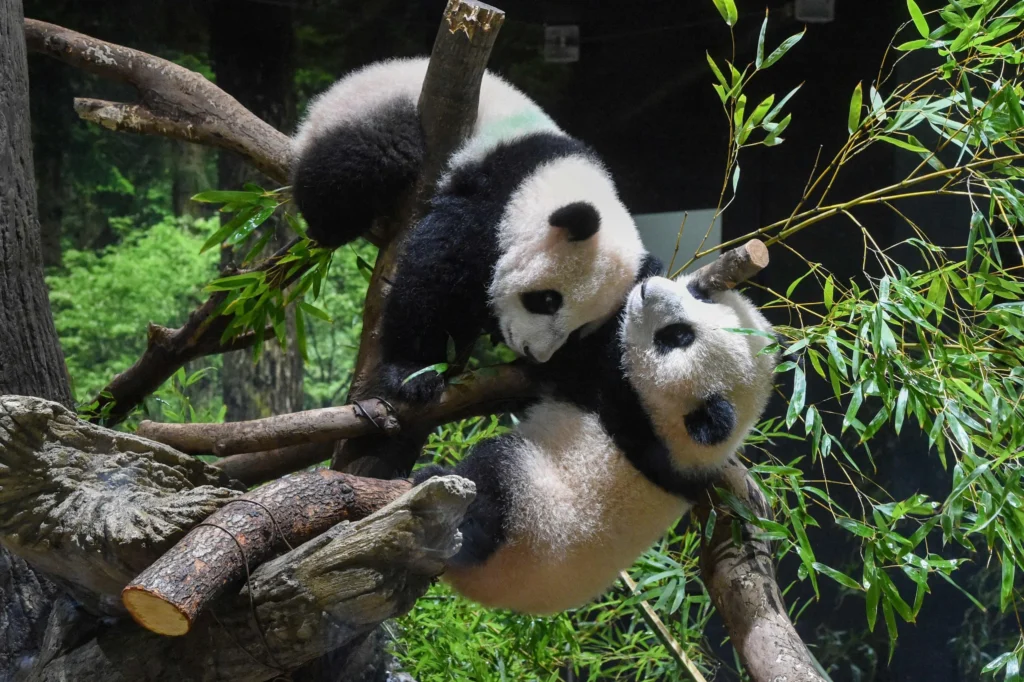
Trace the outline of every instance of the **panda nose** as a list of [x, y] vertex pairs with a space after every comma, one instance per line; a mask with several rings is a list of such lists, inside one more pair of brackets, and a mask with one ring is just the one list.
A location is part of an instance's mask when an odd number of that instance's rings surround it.
[[642, 284], [641, 285], [640, 294], [642, 302], [645, 298], [646, 292], [646, 288], [649, 281], [650, 280], [644, 280]]

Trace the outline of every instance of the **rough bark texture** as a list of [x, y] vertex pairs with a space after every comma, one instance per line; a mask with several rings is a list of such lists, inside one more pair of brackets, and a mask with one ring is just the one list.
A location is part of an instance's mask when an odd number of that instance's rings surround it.
[[[292, 25], [292, 8], [284, 4], [261, 6], [257, 12], [247, 0], [220, 0], [209, 4], [210, 50], [218, 85], [254, 114], [279, 130], [290, 130], [295, 123], [293, 39], [291, 30], [281, 30]], [[289, 310], [287, 322], [287, 345], [283, 350], [276, 342], [266, 342], [259, 362], [254, 365], [250, 351], [242, 351], [225, 354], [222, 375], [227, 422], [234, 422], [291, 413], [303, 409], [303, 364], [298, 348], [294, 316]], [[243, 157], [223, 151], [218, 158], [218, 187], [227, 190], [240, 189], [248, 181], [267, 187], [266, 178], [248, 164]], [[260, 230], [275, 229], [275, 234], [262, 254], [267, 257], [287, 242], [290, 236], [283, 219], [275, 215]], [[226, 268], [233, 264], [236, 255], [228, 248], [222, 251], [222, 263]], [[252, 244], [241, 244], [237, 250], [243, 255]]]
[[0, 396], [0, 543], [41, 569], [96, 596], [90, 606], [103, 613], [124, 613], [118, 596], [123, 586], [203, 519], [240, 492], [226, 487], [230, 482], [222, 472], [161, 444], [80, 421], [67, 407], [38, 398]]
[[[178, 682], [182, 680], [249, 681], [280, 679], [288, 672], [331, 651], [333, 662], [344, 661], [352, 654], [360, 654], [366, 637], [381, 621], [406, 613], [443, 569], [444, 563], [456, 550], [455, 530], [473, 494], [471, 485], [463, 479], [449, 477], [430, 480], [368, 518], [352, 524], [341, 523], [328, 532], [255, 570], [246, 589], [240, 595], [219, 600], [186, 637], [162, 637], [149, 632], [129, 620], [81, 637], [75, 646], [46, 657], [32, 672], [31, 680], [71, 680], [86, 682]], [[334, 679], [360, 679], [351, 673]]]
[[[713, 503], [717, 517], [711, 539], [702, 539], [701, 574], [716, 609], [724, 621], [732, 642], [752, 679], [758, 682], [826, 682], [789, 617], [776, 578], [769, 542], [756, 539], [757, 529], [735, 517], [715, 496], [710, 500], [699, 505], [693, 510], [700, 528], [706, 528]], [[734, 458], [729, 462], [723, 486], [740, 499], [759, 517], [772, 519], [772, 510], [764, 495], [741, 463]], [[733, 534], [733, 522], [741, 524], [741, 543], [737, 544]]]
[[[373, 658], [364, 638], [379, 622], [406, 612], [458, 547], [457, 526], [474, 494], [472, 483], [456, 477], [431, 479], [357, 524], [340, 523], [321, 536], [254, 570], [247, 590], [240, 597], [229, 594], [212, 605], [187, 636], [171, 638], [152, 635], [126, 618], [100, 627], [95, 613], [121, 614], [119, 591], [194, 526], [241, 493], [221, 485], [223, 474], [161, 444], [80, 421], [63, 406], [36, 398], [2, 395], [0, 407], [0, 543], [20, 556], [0, 555], [0, 593], [6, 605], [0, 664], [18, 662], [24, 680], [266, 680], [332, 651], [333, 671], [349, 670], [341, 663], [352, 653], [355, 664]], [[64, 599], [49, 607], [53, 587], [39, 580], [21, 559], [50, 568], [80, 604]], [[364, 482], [378, 491], [407, 482]], [[0, 670], [0, 679], [9, 679], [10, 667]], [[330, 471], [324, 475], [340, 479], [344, 476]]]
[[[272, 127], [247, 110], [229, 95], [199, 74], [160, 58], [129, 48], [98, 40], [67, 29], [40, 21], [28, 19], [24, 23], [28, 50], [45, 54], [92, 73], [134, 86], [139, 92], [141, 106], [150, 120], [163, 122], [162, 134], [239, 153], [257, 168], [279, 182], [288, 182], [289, 149], [287, 136]], [[137, 129], [131, 116], [121, 122], [107, 118], [109, 128], [133, 132], [155, 132], [155, 127]]]
[[[477, 115], [481, 80], [491, 51], [504, 19], [504, 12], [476, 0], [449, 0], [436, 37], [418, 105], [427, 144], [423, 170], [403, 209], [396, 212], [385, 231], [391, 238], [378, 255], [367, 292], [359, 349], [353, 372], [353, 387], [348, 399], [371, 398], [366, 389], [380, 364], [381, 316], [390, 292], [389, 282], [393, 280], [404, 236], [415, 223], [446, 161], [474, 124]], [[363, 475], [385, 477], [407, 474], [418, 456], [429, 431], [411, 426], [404, 427], [399, 437], [370, 436], [340, 443], [331, 467]]]
[[72, 400], [63, 357], [53, 323], [43, 273], [31, 147], [28, 75], [22, 24], [22, 0], [4, 0], [0, 5], [0, 393], [17, 393], [39, 395], [70, 406]]
[[402, 479], [390, 481], [361, 478], [326, 469], [284, 477], [228, 502], [187, 535], [130, 583], [122, 593], [124, 604], [137, 622], [157, 634], [182, 635], [189, 631], [206, 605], [240, 583], [252, 568], [262, 563], [275, 550], [296, 545], [316, 537], [338, 523], [365, 518], [410, 489], [412, 484]]

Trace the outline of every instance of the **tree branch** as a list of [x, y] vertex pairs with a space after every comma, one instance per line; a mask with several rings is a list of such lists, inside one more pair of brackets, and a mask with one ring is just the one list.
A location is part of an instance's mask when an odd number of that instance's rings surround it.
[[[504, 12], [477, 0], [448, 0], [443, 19], [438, 29], [418, 103], [418, 109], [426, 140], [426, 157], [415, 188], [388, 222], [386, 231], [394, 236], [378, 254], [367, 293], [360, 341], [349, 399], [364, 399], [381, 362], [381, 320], [395, 275], [404, 236], [416, 223], [444, 164], [471, 129], [476, 120], [481, 82], [493, 46], [504, 19]], [[369, 437], [346, 441], [336, 453], [332, 467], [359, 474], [386, 477], [407, 473], [418, 456], [428, 431], [405, 427], [400, 438]]]
[[115, 130], [161, 135], [200, 143], [236, 152], [269, 177], [283, 184], [288, 182], [290, 159], [289, 138], [260, 119], [229, 95], [198, 73], [150, 54], [93, 38], [59, 26], [27, 18], [24, 24], [28, 51], [44, 54], [86, 71], [134, 86], [140, 98], [139, 104], [126, 104], [84, 99], [76, 101], [75, 108], [81, 117]]
[[[800, 637], [788, 615], [776, 578], [769, 542], [757, 539], [758, 529], [752, 524], [743, 522], [716, 495], [712, 494], [692, 511], [700, 528], [706, 528], [712, 509], [717, 513], [712, 538], [702, 538], [701, 559], [701, 575], [716, 609], [723, 619], [732, 643], [754, 681], [787, 680], [791, 682], [826, 682], [813, 657]], [[745, 467], [737, 459], [731, 458], [722, 486], [740, 499], [760, 518], [773, 519], [771, 506]], [[742, 540], [738, 545], [733, 536], [733, 523], [740, 523]]]
[[227, 503], [191, 531], [125, 587], [122, 593], [124, 605], [139, 624], [158, 634], [183, 635], [190, 631], [199, 615], [207, 605], [230, 589], [239, 587], [251, 567], [261, 564], [274, 550], [308, 541], [340, 522], [367, 517], [409, 490], [412, 484], [402, 479], [390, 481], [361, 478], [325, 469], [320, 471], [294, 474], [257, 488]]

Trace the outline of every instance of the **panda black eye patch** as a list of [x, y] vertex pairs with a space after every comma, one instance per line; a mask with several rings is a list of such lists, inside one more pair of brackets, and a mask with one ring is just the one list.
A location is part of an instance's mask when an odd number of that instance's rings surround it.
[[554, 290], [542, 290], [523, 293], [520, 297], [522, 304], [527, 311], [534, 314], [550, 316], [556, 314], [562, 306], [563, 298], [559, 292]]
[[701, 302], [708, 303], [712, 303], [711, 295], [707, 288], [697, 281], [695, 280], [688, 283], [687, 288], [693, 298]]
[[695, 331], [691, 325], [683, 322], [668, 325], [658, 330], [654, 336], [654, 345], [657, 352], [664, 354], [679, 348], [685, 348], [691, 345], [694, 341], [696, 337]]

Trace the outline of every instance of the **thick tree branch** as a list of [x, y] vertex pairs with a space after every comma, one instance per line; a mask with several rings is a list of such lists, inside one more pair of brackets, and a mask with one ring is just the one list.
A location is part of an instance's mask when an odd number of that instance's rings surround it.
[[273, 179], [283, 184], [288, 183], [289, 139], [253, 114], [236, 100], [198, 73], [147, 53], [96, 39], [59, 26], [26, 18], [25, 25], [26, 42], [30, 51], [45, 54], [75, 67], [136, 87], [140, 101], [137, 105], [78, 99], [75, 109], [82, 117], [115, 130], [162, 135], [201, 143], [239, 153], [250, 163]]
[[213, 463], [212, 466], [221, 470], [230, 478], [235, 479], [248, 486], [256, 485], [322, 462], [329, 461], [334, 453], [335, 444], [332, 440], [324, 442], [304, 444], [227, 456]]
[[[757, 538], [757, 528], [737, 518], [715, 494], [692, 510], [699, 528], [706, 528], [712, 508], [717, 515], [711, 539], [702, 538], [701, 575], [716, 608], [724, 621], [732, 643], [752, 678], [758, 682], [780, 680], [791, 682], [826, 682], [790, 619], [777, 583], [769, 542]], [[723, 486], [742, 501], [760, 518], [772, 519], [772, 510], [764, 495], [743, 465], [734, 458], [729, 462]], [[741, 525], [741, 542], [737, 545], [733, 533], [733, 522]]]
[[[394, 236], [378, 255], [367, 293], [359, 349], [354, 367], [350, 400], [373, 397], [367, 393], [381, 362], [381, 319], [395, 274], [404, 236], [415, 224], [444, 165], [476, 121], [481, 83], [488, 59], [504, 19], [504, 12], [477, 0], [449, 0], [436, 36], [418, 104], [419, 113], [427, 144], [425, 161], [414, 190], [407, 195], [401, 209], [395, 212], [384, 231]], [[418, 456], [427, 431], [406, 427], [400, 438], [371, 437], [346, 441], [336, 452], [332, 467], [359, 474], [385, 477], [407, 473]]]
[[411, 488], [411, 483], [402, 479], [390, 481], [361, 478], [329, 470], [288, 475], [230, 501], [196, 527], [131, 582], [122, 593], [123, 603], [137, 622], [153, 632], [166, 635], [183, 635], [190, 631], [199, 615], [208, 604], [231, 588], [237, 588], [249, 570], [265, 561], [274, 550], [303, 543], [319, 535], [338, 523], [363, 518], [383, 507]]
[[164, 443], [184, 452], [194, 454], [213, 454], [221, 456], [354, 438], [378, 433], [393, 434], [399, 430], [399, 425], [431, 429], [441, 424], [469, 417], [494, 413], [536, 395], [537, 389], [518, 364], [511, 364], [464, 376], [462, 381], [450, 385], [437, 403], [425, 406], [411, 406], [399, 403], [393, 406], [379, 399], [371, 398], [350, 405], [312, 410], [244, 422], [175, 424], [144, 421], [138, 426], [138, 435]]

